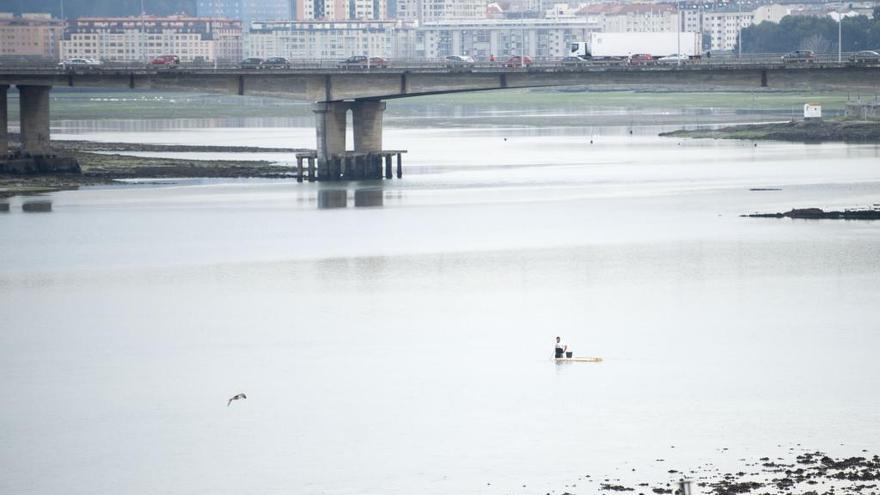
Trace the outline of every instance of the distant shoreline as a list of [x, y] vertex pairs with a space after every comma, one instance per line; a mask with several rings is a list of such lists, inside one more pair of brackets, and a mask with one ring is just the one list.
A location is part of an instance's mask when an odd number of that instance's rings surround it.
[[684, 137], [702, 139], [708, 138], [717, 139], [768, 140], [809, 143], [836, 142], [871, 144], [880, 143], [880, 121], [829, 120], [813, 119], [778, 123], [737, 125], [714, 129], [679, 130], [658, 134], [662, 137]]

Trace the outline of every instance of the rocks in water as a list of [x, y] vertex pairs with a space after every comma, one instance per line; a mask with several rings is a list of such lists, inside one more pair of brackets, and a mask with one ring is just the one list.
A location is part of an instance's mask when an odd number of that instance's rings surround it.
[[63, 156], [51, 154], [36, 154], [32, 155], [19, 153], [12, 153], [8, 159], [0, 160], [0, 174], [21, 175], [56, 174], [81, 174], [81, 167], [75, 158], [68, 156]]
[[741, 217], [760, 218], [781, 218], [804, 219], [833, 219], [856, 220], [880, 220], [880, 208], [834, 211], [825, 211], [819, 208], [803, 208], [801, 209], [793, 209], [783, 213], [755, 213], [747, 215], [741, 215]]
[[634, 488], [626, 487], [621, 485], [617, 485], [605, 483], [600, 484], [600, 490], [611, 491], [634, 491]]

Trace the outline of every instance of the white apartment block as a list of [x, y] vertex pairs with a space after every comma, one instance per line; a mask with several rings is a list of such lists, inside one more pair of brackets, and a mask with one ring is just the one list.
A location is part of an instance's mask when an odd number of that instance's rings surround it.
[[703, 13], [703, 31], [709, 33], [711, 37], [711, 50], [735, 50], [739, 38], [740, 30], [754, 24], [755, 13], [751, 11], [725, 10], [716, 10]]
[[415, 55], [412, 50], [415, 44], [415, 31], [413, 25], [398, 21], [316, 21], [280, 22], [253, 22], [248, 37], [246, 52], [248, 56], [264, 58], [274, 56], [281, 56], [291, 59], [324, 60], [338, 60], [354, 55], [378, 56], [389, 59], [411, 58]]
[[179, 56], [182, 62], [238, 62], [242, 55], [242, 33], [240, 21], [236, 20], [179, 16], [159, 17], [144, 16], [120, 18], [80, 18], [69, 22], [60, 45], [60, 58], [89, 58], [112, 62], [148, 62], [158, 56], [171, 54]]
[[598, 24], [603, 32], [674, 32], [678, 29], [676, 25], [678, 21], [678, 11], [671, 4], [588, 4], [575, 11], [577, 15], [586, 16], [590, 22]]
[[334, 21], [357, 20], [385, 20], [388, 16], [388, 9], [387, 0], [297, 0], [295, 15], [297, 21]]
[[561, 57], [567, 55], [570, 43], [588, 40], [590, 33], [599, 30], [597, 25], [589, 22], [585, 17], [562, 19], [500, 19], [454, 20], [427, 22], [419, 27], [416, 44], [416, 55], [423, 58], [434, 59], [441, 58], [451, 55], [469, 55], [480, 60], [486, 60], [493, 56], [502, 61], [507, 57], [523, 53], [535, 59]]
[[740, 29], [766, 21], [776, 23], [780, 22], [783, 17], [791, 14], [791, 7], [784, 5], [771, 4], [760, 6], [753, 11], [740, 11], [736, 9], [714, 10], [690, 9], [682, 11], [682, 30], [690, 32], [704, 32], [711, 36], [711, 50], [733, 50], [736, 46]]
[[426, 22], [459, 19], [481, 19], [486, 17], [486, 9], [488, 2], [483, 0], [398, 0], [396, 14], [398, 19], [409, 20], [417, 20], [421, 22]]

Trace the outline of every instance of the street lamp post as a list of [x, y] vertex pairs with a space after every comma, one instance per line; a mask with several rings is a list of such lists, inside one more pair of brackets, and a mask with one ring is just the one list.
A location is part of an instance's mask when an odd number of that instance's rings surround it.
[[842, 16], [839, 11], [838, 14], [838, 63], [842, 63]]
[[741, 0], [737, 2], [738, 8], [738, 14], [737, 18], [738, 30], [738, 58], [742, 58], [742, 15]]

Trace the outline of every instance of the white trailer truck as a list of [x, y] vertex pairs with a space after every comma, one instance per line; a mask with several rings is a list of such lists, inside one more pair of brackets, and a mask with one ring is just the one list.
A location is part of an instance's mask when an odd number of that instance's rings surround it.
[[601, 33], [591, 33], [590, 41], [570, 43], [569, 55], [583, 59], [598, 58], [617, 58], [628, 57], [635, 54], [649, 54], [655, 57], [659, 57], [677, 54], [689, 57], [695, 57], [701, 54], [700, 45], [701, 41], [699, 33], [691, 32], [603, 32]]

